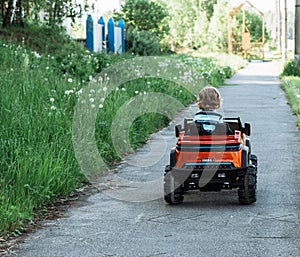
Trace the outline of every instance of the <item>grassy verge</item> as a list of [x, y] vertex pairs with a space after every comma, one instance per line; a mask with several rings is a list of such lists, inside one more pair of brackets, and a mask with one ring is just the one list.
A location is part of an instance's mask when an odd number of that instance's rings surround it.
[[[39, 40], [34, 41], [34, 50], [28, 48], [38, 33], [43, 33], [37, 28], [33, 28], [34, 35], [29, 36], [30, 30], [18, 32], [18, 38], [24, 43], [16, 44], [0, 42], [0, 112], [1, 135], [0, 152], [1, 159], [0, 172], [0, 237], [6, 238], [12, 231], [17, 234], [22, 232], [26, 224], [34, 219], [36, 211], [51, 203], [59, 197], [66, 196], [81, 185], [85, 179], [76, 160], [72, 142], [72, 123], [74, 108], [78, 101], [79, 94], [97, 74], [105, 68], [126, 58], [133, 58], [127, 54], [120, 56], [116, 55], [92, 54], [68, 39], [52, 39], [48, 42], [48, 37], [43, 34], [39, 34]], [[147, 78], [129, 82], [110, 95], [99, 109], [102, 119], [97, 121], [96, 137], [100, 154], [109, 164], [120, 158], [114, 150], [110, 133], [112, 120], [119, 107], [138, 94], [146, 94], [150, 92], [159, 92], [172, 96], [185, 105], [194, 100], [194, 96], [183, 89], [174, 87], [174, 83], [156, 78]], [[171, 56], [190, 65], [212, 84], [217, 86], [233, 73], [229, 66], [224, 67], [211, 58], [196, 58], [184, 56]], [[169, 119], [158, 113], [148, 113], [136, 119], [130, 129], [130, 142], [133, 147], [137, 147], [146, 141], [148, 134], [168, 124]], [[53, 47], [55, 42], [65, 42], [58, 47]]]
[[282, 87], [285, 92], [292, 110], [295, 115], [296, 115], [297, 119], [297, 125], [300, 129], [300, 77], [284, 77], [283, 79], [282, 77], [283, 84], [282, 82]]

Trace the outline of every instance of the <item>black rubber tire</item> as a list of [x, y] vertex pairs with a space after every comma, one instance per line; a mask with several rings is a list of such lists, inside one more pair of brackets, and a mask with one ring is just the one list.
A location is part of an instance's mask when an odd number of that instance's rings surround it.
[[257, 171], [257, 167], [258, 163], [257, 156], [253, 154], [252, 155], [251, 153], [250, 158], [252, 165], [256, 166], [255, 167], [256, 172]]
[[[169, 165], [167, 165], [165, 169], [164, 180], [164, 198], [165, 202], [171, 205], [177, 205], [182, 203], [184, 199], [180, 188], [173, 190], [172, 191], [171, 178], [170, 180], [171, 173], [170, 175], [171, 169]], [[174, 189], [174, 184], [173, 187]]]
[[180, 194], [176, 194], [172, 193], [171, 194], [165, 195], [164, 198], [165, 202], [171, 205], [175, 205], [182, 204], [183, 202], [184, 197]]
[[252, 170], [256, 168], [254, 167], [249, 167], [244, 177], [240, 178], [240, 186], [238, 190], [239, 203], [247, 205], [256, 202], [256, 176], [254, 171]]

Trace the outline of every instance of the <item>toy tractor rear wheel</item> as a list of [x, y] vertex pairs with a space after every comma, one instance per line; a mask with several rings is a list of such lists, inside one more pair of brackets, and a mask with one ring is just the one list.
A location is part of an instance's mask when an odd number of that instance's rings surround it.
[[255, 167], [256, 166], [252, 165], [248, 167], [246, 174], [242, 177], [240, 179], [240, 186], [238, 190], [239, 203], [247, 205], [248, 204], [250, 204], [256, 202], [256, 174]]
[[164, 180], [164, 199], [166, 203], [173, 205], [181, 204], [182, 203], [184, 198], [183, 196], [180, 188], [175, 188], [175, 184], [174, 178], [171, 173], [171, 169], [169, 165], [167, 165], [165, 169]]

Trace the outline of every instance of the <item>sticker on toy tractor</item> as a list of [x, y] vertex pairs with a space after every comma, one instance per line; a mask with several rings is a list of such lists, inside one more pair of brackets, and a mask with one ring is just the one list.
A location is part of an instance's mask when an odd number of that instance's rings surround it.
[[202, 158], [202, 162], [215, 162], [215, 159], [213, 158]]

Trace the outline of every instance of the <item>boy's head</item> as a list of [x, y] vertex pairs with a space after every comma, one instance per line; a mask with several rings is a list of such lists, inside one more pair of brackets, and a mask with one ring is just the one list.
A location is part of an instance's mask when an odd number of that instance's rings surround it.
[[206, 86], [199, 92], [198, 103], [198, 107], [203, 110], [215, 110], [220, 108], [221, 106], [221, 101], [222, 101], [220, 93], [217, 89], [211, 86]]

